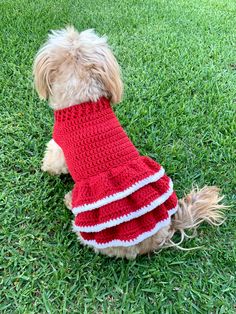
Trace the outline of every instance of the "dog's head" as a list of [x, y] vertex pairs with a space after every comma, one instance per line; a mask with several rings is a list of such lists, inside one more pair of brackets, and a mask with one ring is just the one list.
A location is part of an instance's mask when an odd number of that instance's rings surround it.
[[112, 103], [117, 103], [121, 101], [123, 88], [121, 79], [119, 66], [108, 45], [105, 37], [98, 37], [93, 30], [88, 30], [78, 33], [72, 26], [62, 30], [52, 32], [49, 36], [48, 40], [42, 47], [37, 54], [34, 63], [33, 71], [36, 89], [41, 98], [50, 100], [51, 106], [55, 109], [68, 106], [85, 101], [95, 101], [102, 96], [109, 98]]

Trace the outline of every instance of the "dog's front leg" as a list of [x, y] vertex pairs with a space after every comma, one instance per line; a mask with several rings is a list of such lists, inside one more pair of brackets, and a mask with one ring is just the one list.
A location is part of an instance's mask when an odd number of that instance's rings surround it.
[[47, 172], [53, 175], [58, 175], [62, 173], [66, 174], [67, 172], [68, 174], [68, 170], [63, 152], [59, 145], [52, 139], [48, 142], [46, 149], [41, 168], [43, 172], [44, 171]]

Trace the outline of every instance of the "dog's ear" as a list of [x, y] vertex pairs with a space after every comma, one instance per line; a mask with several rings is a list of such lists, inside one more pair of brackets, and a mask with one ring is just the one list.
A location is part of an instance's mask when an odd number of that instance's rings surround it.
[[118, 103], [121, 101], [123, 93], [123, 84], [121, 78], [120, 68], [114, 56], [110, 50], [108, 49], [105, 56], [104, 60], [102, 64], [100, 75], [104, 85], [106, 89], [110, 94], [111, 99], [110, 99], [113, 104]]
[[53, 74], [55, 71], [52, 60], [50, 58], [50, 54], [47, 50], [45, 46], [40, 49], [35, 58], [33, 67], [34, 83], [37, 91], [41, 99], [48, 99], [50, 95], [52, 95], [51, 85], [52, 79]]
[[122, 98], [123, 92], [123, 84], [121, 79], [121, 75], [120, 68], [114, 56], [108, 46], [104, 45], [105, 46], [97, 48], [97, 55], [98, 57], [93, 66], [92, 70], [96, 77], [101, 81], [107, 92], [109, 96], [111, 103], [115, 104], [120, 102]]

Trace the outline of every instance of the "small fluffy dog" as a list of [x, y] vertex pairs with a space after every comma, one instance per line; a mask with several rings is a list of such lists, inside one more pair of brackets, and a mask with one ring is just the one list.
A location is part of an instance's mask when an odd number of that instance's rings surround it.
[[[94, 248], [96, 252], [101, 252], [106, 255], [134, 259], [137, 255], [148, 253], [164, 247], [178, 246], [186, 236], [185, 229], [195, 229], [203, 220], [215, 226], [223, 222], [223, 215], [220, 210], [226, 206], [218, 204], [221, 200], [216, 187], [205, 187], [200, 190], [193, 190], [189, 195], [178, 201], [171, 180], [160, 165], [151, 159], [140, 155], [123, 130], [112, 110], [111, 104], [119, 103], [122, 98], [123, 85], [121, 79], [119, 66], [107, 43], [106, 38], [97, 36], [92, 29], [79, 33], [72, 26], [63, 30], [53, 31], [49, 36], [48, 40], [38, 52], [34, 62], [34, 81], [39, 96], [44, 99], [49, 99], [49, 103], [54, 112], [55, 121], [53, 135], [53, 139], [49, 141], [43, 161], [42, 170], [54, 175], [70, 172], [75, 183], [74, 190], [65, 195], [65, 204], [74, 214], [73, 228], [81, 242]], [[177, 244], [171, 240], [177, 230], [181, 235], [181, 241]]]

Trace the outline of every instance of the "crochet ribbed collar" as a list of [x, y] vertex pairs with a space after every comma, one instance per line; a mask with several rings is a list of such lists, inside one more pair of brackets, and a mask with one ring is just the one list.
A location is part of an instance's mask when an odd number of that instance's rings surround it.
[[111, 107], [110, 102], [107, 98], [103, 97], [102, 97], [95, 101], [90, 101], [77, 104], [71, 106], [63, 109], [61, 109], [54, 111], [54, 115], [56, 123], [57, 122], [61, 122], [75, 118], [90, 116], [94, 114], [96, 114], [102, 111], [103, 110]]

